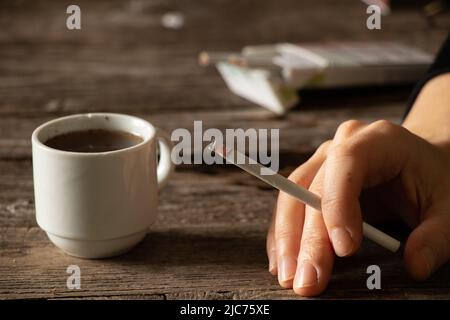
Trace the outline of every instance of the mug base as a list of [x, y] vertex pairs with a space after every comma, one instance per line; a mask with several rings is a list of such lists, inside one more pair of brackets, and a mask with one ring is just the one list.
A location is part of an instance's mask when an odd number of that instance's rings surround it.
[[131, 249], [144, 239], [148, 231], [144, 231], [136, 233], [130, 235], [118, 238], [105, 240], [79, 240], [62, 237], [46, 232], [48, 237], [53, 244], [64, 251], [66, 253], [72, 256], [85, 259], [96, 259], [107, 258], [117, 256], [125, 253]]

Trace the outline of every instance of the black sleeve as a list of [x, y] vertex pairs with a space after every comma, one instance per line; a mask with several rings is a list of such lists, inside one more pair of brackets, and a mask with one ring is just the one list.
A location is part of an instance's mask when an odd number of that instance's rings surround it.
[[418, 82], [408, 100], [407, 109], [405, 113], [405, 118], [408, 113], [412, 107], [418, 95], [425, 84], [430, 80], [435, 77], [439, 75], [450, 71], [450, 34], [449, 34], [443, 45], [438, 53], [434, 62], [421, 80]]

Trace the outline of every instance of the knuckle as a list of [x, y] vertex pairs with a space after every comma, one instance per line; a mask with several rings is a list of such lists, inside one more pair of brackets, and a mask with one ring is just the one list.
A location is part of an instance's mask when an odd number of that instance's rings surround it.
[[303, 240], [301, 244], [302, 252], [302, 259], [308, 259], [312, 261], [320, 262], [323, 255], [327, 250], [331, 250], [330, 242], [326, 239], [316, 236], [312, 235], [304, 238], [304, 242]]
[[359, 128], [365, 124], [363, 122], [358, 120], [352, 119], [353, 120], [348, 120], [340, 124], [337, 130], [336, 135], [336, 136], [343, 137], [349, 137]]
[[383, 119], [373, 122], [369, 127], [371, 131], [372, 130], [378, 132], [386, 133], [388, 134], [397, 131], [398, 127], [399, 126], [387, 120]]
[[275, 230], [275, 239], [277, 242], [282, 241], [288, 241], [295, 238], [296, 237], [298, 233], [293, 230], [291, 228], [281, 227], [280, 227]]
[[[326, 209], [333, 209], [338, 208], [342, 201], [342, 198], [337, 196], [337, 195], [328, 193], [326, 196], [322, 197], [322, 206], [325, 210], [325, 215], [329, 210]], [[335, 210], [331, 210], [332, 212]]]
[[326, 141], [319, 145], [319, 146], [316, 151], [316, 153], [324, 153], [326, 154], [328, 150], [332, 143], [332, 140], [328, 140]]

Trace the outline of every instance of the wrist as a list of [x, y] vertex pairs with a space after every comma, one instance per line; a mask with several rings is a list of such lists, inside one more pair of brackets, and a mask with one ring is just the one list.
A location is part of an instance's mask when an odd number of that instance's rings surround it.
[[450, 123], [448, 119], [450, 119], [450, 73], [444, 73], [430, 80], [425, 84], [417, 98], [411, 110], [402, 125], [411, 132], [427, 141], [441, 150], [446, 154], [450, 156]]
[[413, 134], [424, 140], [437, 149], [449, 159], [450, 159], [450, 140], [443, 139], [443, 137], [437, 134], [432, 130], [418, 126], [414, 126], [403, 124], [404, 129], [405, 128]]

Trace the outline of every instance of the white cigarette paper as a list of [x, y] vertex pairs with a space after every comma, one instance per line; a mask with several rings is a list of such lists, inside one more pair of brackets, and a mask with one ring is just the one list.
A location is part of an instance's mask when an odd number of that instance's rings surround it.
[[[207, 147], [229, 162], [237, 166], [270, 185], [281, 191], [287, 193], [298, 200], [311, 207], [321, 212], [321, 200], [319, 196], [298, 185], [279, 174], [273, 171], [271, 175], [262, 175], [261, 171], [263, 168], [265, 173], [272, 169], [265, 167], [236, 150], [228, 149], [224, 145], [219, 145], [214, 141]], [[367, 238], [385, 248], [395, 253], [399, 249], [400, 245], [399, 241], [370, 225], [364, 222], [363, 223], [363, 235]], [[246, 161], [235, 161], [235, 159], [243, 159]]]

